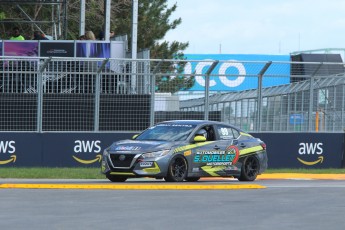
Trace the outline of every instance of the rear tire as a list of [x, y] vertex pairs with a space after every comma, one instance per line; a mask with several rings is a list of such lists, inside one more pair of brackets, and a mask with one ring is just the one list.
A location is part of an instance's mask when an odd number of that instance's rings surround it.
[[240, 181], [254, 181], [256, 178], [259, 172], [260, 166], [257, 157], [253, 156], [249, 156], [244, 159], [241, 169], [241, 174], [239, 178], [237, 179]]
[[125, 182], [127, 179], [127, 177], [120, 176], [110, 175], [106, 175], [107, 179], [108, 179], [112, 182]]
[[173, 157], [170, 162], [168, 169], [168, 172], [166, 177], [164, 177], [165, 181], [170, 182], [181, 182], [185, 179], [187, 175], [188, 165], [186, 159], [182, 156], [178, 155], [178, 156]]

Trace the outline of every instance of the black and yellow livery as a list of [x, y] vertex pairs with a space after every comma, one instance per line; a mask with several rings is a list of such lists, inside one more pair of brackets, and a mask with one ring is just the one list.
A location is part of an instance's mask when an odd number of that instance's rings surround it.
[[267, 161], [266, 146], [264, 142], [237, 128], [231, 125], [221, 122], [194, 120], [177, 120], [162, 122], [150, 127], [138, 135], [135, 135], [132, 140], [123, 140], [114, 143], [104, 151], [102, 159], [101, 170], [111, 182], [123, 182], [129, 178], [138, 177], [144, 177], [163, 178], [168, 182], [196, 181], [203, 177], [234, 177], [241, 181], [252, 181], [267, 168]]

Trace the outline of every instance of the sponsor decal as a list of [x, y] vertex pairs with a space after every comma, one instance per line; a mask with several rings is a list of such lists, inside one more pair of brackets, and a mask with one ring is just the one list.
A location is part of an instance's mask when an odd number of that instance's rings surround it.
[[123, 151], [134, 151], [139, 150], [142, 148], [139, 146], [118, 146], [114, 149], [116, 150]]
[[153, 167], [149, 167], [149, 168], [142, 169], [142, 171], [148, 174], [157, 174], [161, 172], [161, 171], [157, 163], [156, 162], [152, 162], [154, 163]]
[[152, 128], [160, 126], [171, 127], [190, 127], [188, 128], [192, 127], [192, 125], [186, 124], [159, 124], [157, 125], [152, 127]]
[[82, 159], [85, 157], [77, 157], [76, 155], [72, 155], [73, 158], [78, 162], [82, 164], [91, 164], [97, 162], [97, 161], [100, 162], [102, 158], [102, 156], [101, 154], [96, 154], [102, 152], [101, 151], [101, 146], [100, 148], [101, 141], [99, 140], [94, 141], [93, 139], [92, 141], [86, 140], [75, 140], [74, 153], [77, 154], [84, 154], [82, 155], [93, 153], [98, 155], [94, 156], [96, 157], [93, 159]]
[[[217, 54], [186, 54], [185, 57], [189, 60], [193, 60], [195, 61], [189, 62], [188, 61], [184, 67], [184, 73], [187, 74], [195, 75], [195, 84], [187, 91], [203, 91], [206, 84], [206, 80], [203, 76], [214, 62], [215, 59], [220, 61], [213, 70], [209, 80], [209, 86], [211, 91], [240, 91], [250, 89], [257, 88], [257, 79], [247, 76], [252, 75], [257, 75], [259, 70], [263, 68], [265, 63], [263, 62], [272, 61], [290, 61], [290, 55], [239, 55]], [[285, 73], [287, 76], [290, 75], [290, 65], [276, 63], [276, 64], [271, 65], [266, 74], [280, 74]], [[267, 79], [263, 81], [263, 86], [266, 87], [285, 84], [289, 83], [289, 78], [281, 78], [278, 80]], [[262, 61], [254, 65], [250, 61]], [[203, 60], [199, 62], [194, 60]]]
[[235, 164], [238, 160], [239, 156], [239, 151], [237, 147], [235, 146], [229, 146], [225, 151], [221, 150], [216, 150], [206, 151], [200, 150], [202, 151], [197, 151], [193, 161], [196, 163], [206, 163], [206, 165], [215, 166], [227, 165], [231, 165]]
[[0, 165], [8, 164], [11, 163], [15, 163], [17, 156], [14, 154], [16, 150], [15, 143], [16, 142], [12, 140], [10, 141], [0, 141], [0, 153], [1, 155], [4, 154], [7, 156], [9, 155], [9, 157], [7, 157], [4, 159], [0, 158]]
[[[319, 142], [320, 143], [299, 143], [299, 147], [298, 152], [301, 157], [297, 157], [297, 160], [303, 164], [306, 165], [310, 166], [323, 163], [324, 157], [322, 156], [323, 152], [323, 143]], [[306, 160], [306, 158], [310, 159], [311, 158], [314, 160]]]
[[140, 162], [140, 167], [152, 167], [153, 163], [154, 162]]

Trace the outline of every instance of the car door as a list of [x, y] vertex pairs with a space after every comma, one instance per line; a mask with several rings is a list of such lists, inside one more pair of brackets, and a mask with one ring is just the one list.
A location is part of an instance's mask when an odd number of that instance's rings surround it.
[[192, 150], [192, 157], [190, 166], [189, 175], [196, 176], [224, 176], [224, 173], [219, 174], [218, 172], [227, 166], [231, 160], [227, 150], [233, 139], [225, 139], [227, 138], [220, 139], [217, 133], [217, 127], [212, 125], [211, 125], [200, 127], [207, 130], [207, 138], [206, 142], [200, 143], [196, 143], [197, 147]]

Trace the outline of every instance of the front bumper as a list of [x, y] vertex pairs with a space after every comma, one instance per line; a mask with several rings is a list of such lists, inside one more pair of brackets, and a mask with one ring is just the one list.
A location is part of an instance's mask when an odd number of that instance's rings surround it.
[[145, 159], [140, 159], [140, 154], [135, 155], [131, 160], [130, 164], [126, 165], [122, 165], [118, 163], [116, 158], [111, 156], [111, 153], [107, 156], [102, 158], [101, 165], [101, 173], [106, 174], [123, 176], [132, 177], [163, 177], [166, 175], [168, 166], [168, 157], [149, 158]]

